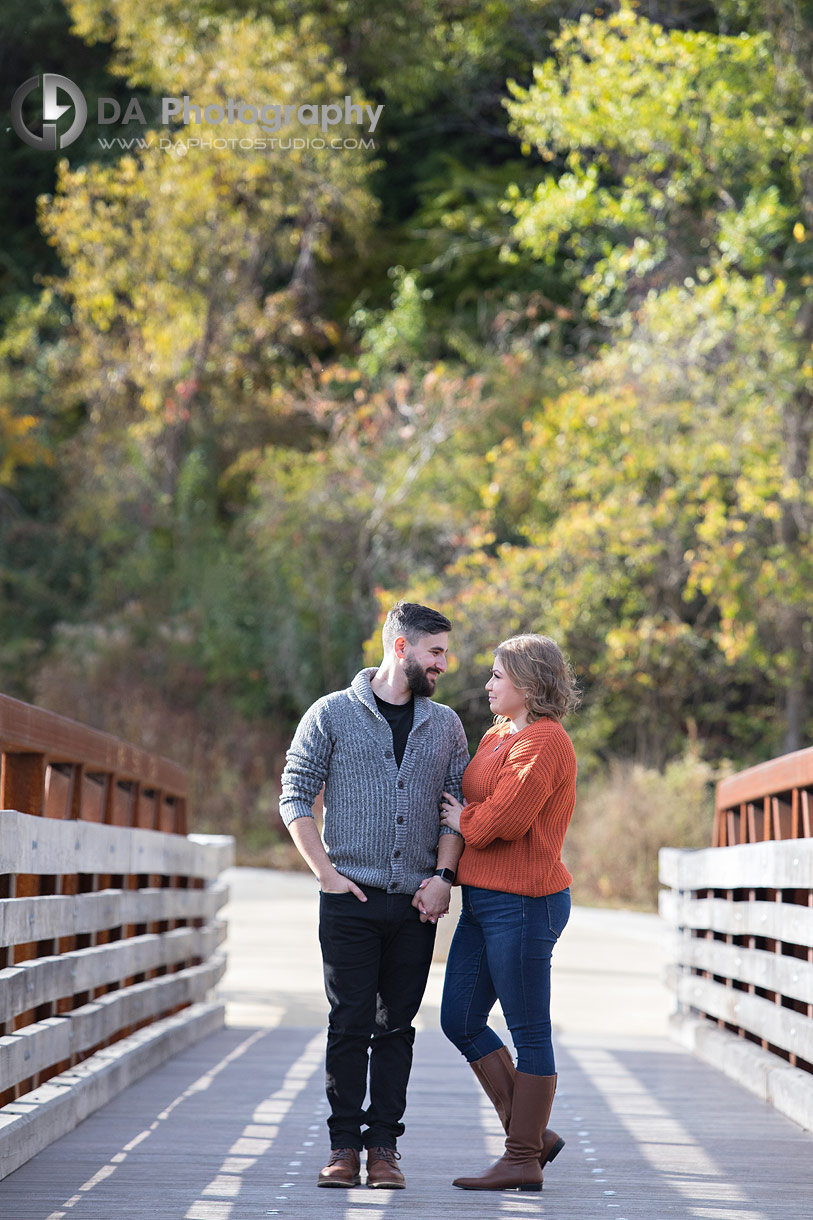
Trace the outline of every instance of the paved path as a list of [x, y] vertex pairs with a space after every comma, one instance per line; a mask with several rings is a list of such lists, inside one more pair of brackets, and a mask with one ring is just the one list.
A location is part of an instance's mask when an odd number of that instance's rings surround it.
[[[271, 1024], [323, 1026], [327, 1018], [317, 937], [318, 904], [316, 882], [308, 874], [272, 873], [265, 870], [235, 869], [230, 875], [233, 896], [224, 916], [229, 922], [229, 967], [222, 989], [228, 1001], [228, 1024], [259, 1026]], [[576, 908], [554, 956], [553, 1021], [561, 1033], [617, 1034], [666, 1037], [671, 998], [661, 980], [668, 953], [668, 931], [657, 916], [622, 911]], [[454, 912], [439, 922], [436, 960], [418, 1022], [420, 1028], [437, 1030], [445, 955], [457, 919]]]
[[[666, 948], [656, 918], [619, 912], [577, 910], [555, 956], [554, 1004], [560, 1081], [554, 1120], [568, 1147], [547, 1172], [542, 1195], [461, 1193], [449, 1185], [455, 1173], [479, 1170], [500, 1152], [501, 1142], [494, 1114], [482, 1100], [470, 1071], [436, 1028], [442, 965], [434, 967], [416, 1050], [402, 1161], [409, 1185], [406, 1192], [320, 1191], [313, 1184], [326, 1149], [322, 1064], [325, 1008], [315, 938], [315, 887], [308, 877], [236, 869], [234, 899], [229, 905], [231, 966], [223, 983], [232, 1024], [148, 1076], [0, 1184], [0, 1216], [5, 1220], [255, 1220], [261, 1217], [342, 1220], [486, 1220], [530, 1216], [559, 1220], [812, 1220], [813, 1138], [738, 1086], [669, 1042], [664, 1036], [668, 1000], [658, 979]], [[448, 938], [447, 919], [442, 926], [441, 951]]]

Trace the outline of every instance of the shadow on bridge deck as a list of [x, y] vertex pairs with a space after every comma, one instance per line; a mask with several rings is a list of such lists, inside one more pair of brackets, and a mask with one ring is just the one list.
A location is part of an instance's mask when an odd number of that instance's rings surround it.
[[561, 943], [554, 1004], [561, 1019], [557, 1045], [560, 1080], [553, 1120], [568, 1146], [547, 1172], [543, 1194], [476, 1194], [451, 1188], [452, 1176], [484, 1167], [502, 1148], [496, 1117], [481, 1097], [469, 1069], [434, 1026], [441, 967], [434, 974], [418, 1038], [402, 1152], [407, 1191], [318, 1191], [314, 1182], [327, 1150], [322, 1064], [324, 1007], [314, 940], [314, 897], [310, 880], [241, 875], [232, 909], [233, 970], [224, 983], [237, 1023], [200, 1043], [146, 1077], [0, 1184], [0, 1215], [13, 1220], [249, 1220], [272, 1215], [297, 1220], [326, 1216], [344, 1220], [400, 1215], [407, 1220], [541, 1216], [554, 1220], [661, 1220], [696, 1217], [708, 1220], [811, 1220], [813, 1138], [763, 1103], [658, 1034], [663, 1017], [658, 989], [659, 939], [655, 924], [619, 913], [575, 915], [569, 954]]

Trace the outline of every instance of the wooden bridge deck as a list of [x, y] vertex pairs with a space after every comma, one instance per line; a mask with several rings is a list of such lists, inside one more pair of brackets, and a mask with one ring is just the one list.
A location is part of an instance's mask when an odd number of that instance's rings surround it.
[[451, 1176], [483, 1167], [501, 1148], [495, 1115], [482, 1100], [471, 1073], [435, 1027], [440, 968], [434, 973], [419, 1033], [402, 1152], [407, 1191], [318, 1191], [314, 1182], [327, 1150], [322, 1064], [323, 1014], [313, 923], [315, 903], [308, 878], [281, 879], [271, 892], [268, 879], [251, 873], [248, 893], [232, 903], [232, 968], [224, 983], [235, 1023], [188, 1050], [135, 1085], [0, 1184], [0, 1216], [8, 1220], [248, 1220], [271, 1216], [302, 1220], [317, 1216], [348, 1220], [401, 1215], [408, 1220], [434, 1220], [538, 1216], [554, 1220], [689, 1220], [810, 1220], [813, 1215], [813, 1137], [735, 1084], [661, 1036], [663, 1013], [657, 974], [659, 948], [645, 925], [619, 913], [574, 915], [569, 954], [564, 937], [559, 950], [554, 1002], [559, 1019], [557, 1047], [560, 1083], [554, 1122], [568, 1146], [547, 1172], [543, 1194], [478, 1194], [452, 1189]]

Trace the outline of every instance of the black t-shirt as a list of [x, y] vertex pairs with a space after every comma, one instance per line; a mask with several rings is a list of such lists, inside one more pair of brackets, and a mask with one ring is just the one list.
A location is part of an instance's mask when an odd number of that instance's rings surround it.
[[408, 703], [395, 705], [385, 701], [374, 695], [377, 706], [382, 715], [387, 721], [392, 732], [394, 753], [397, 766], [400, 768], [409, 734], [412, 728], [414, 712], [414, 698], [410, 698]]

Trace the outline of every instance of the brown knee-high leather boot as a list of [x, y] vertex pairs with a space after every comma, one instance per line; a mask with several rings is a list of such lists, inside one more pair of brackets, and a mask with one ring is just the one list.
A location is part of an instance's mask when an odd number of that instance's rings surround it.
[[484, 1173], [474, 1177], [454, 1179], [453, 1185], [461, 1189], [480, 1190], [497, 1190], [516, 1189], [526, 1191], [540, 1191], [544, 1182], [540, 1162], [543, 1134], [551, 1111], [556, 1084], [556, 1076], [542, 1077], [515, 1072], [510, 1123], [503, 1156]]
[[[509, 1129], [515, 1072], [513, 1060], [507, 1047], [503, 1045], [497, 1050], [470, 1064], [481, 1086], [494, 1107], [507, 1135]], [[553, 1130], [547, 1127], [543, 1134], [540, 1161], [541, 1168], [554, 1159], [565, 1145], [565, 1141]]]

